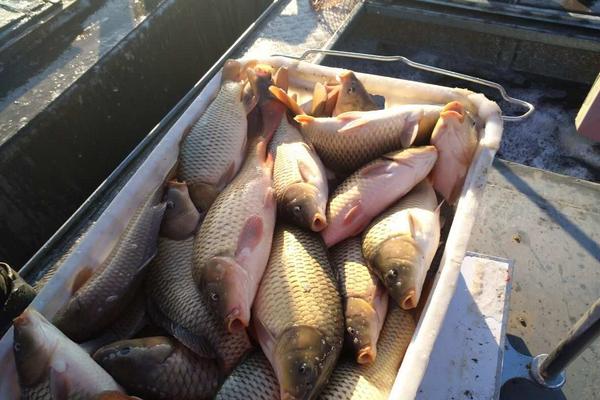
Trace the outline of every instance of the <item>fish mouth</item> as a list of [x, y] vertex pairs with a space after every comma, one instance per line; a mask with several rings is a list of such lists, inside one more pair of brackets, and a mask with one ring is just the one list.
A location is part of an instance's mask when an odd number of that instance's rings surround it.
[[405, 310], [409, 310], [415, 308], [417, 305], [417, 299], [416, 292], [414, 289], [410, 289], [400, 303], [400, 307]]
[[376, 353], [376, 349], [371, 346], [367, 346], [362, 348], [358, 351], [357, 358], [357, 363], [363, 365], [367, 365], [371, 364], [375, 361]]
[[240, 310], [236, 309], [225, 317], [225, 322], [229, 333], [232, 334], [239, 332], [243, 330], [247, 327], [247, 324], [242, 321], [240, 314]]
[[327, 227], [327, 223], [326, 218], [323, 214], [319, 213], [316, 213], [311, 224], [311, 230], [315, 232], [319, 232], [326, 228]]

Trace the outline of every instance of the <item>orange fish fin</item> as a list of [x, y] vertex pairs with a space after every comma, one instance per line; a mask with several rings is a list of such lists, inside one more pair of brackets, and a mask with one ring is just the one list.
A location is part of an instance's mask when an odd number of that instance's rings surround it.
[[304, 114], [304, 112], [298, 104], [282, 89], [276, 86], [272, 85], [269, 88], [270, 93], [279, 101], [282, 103], [295, 114], [298, 115]]
[[328, 94], [324, 112], [326, 116], [330, 116], [332, 115], [339, 96], [340, 88], [340, 86], [336, 86], [338, 87], [333, 88]]
[[302, 124], [307, 124], [313, 122], [315, 119], [316, 118], [309, 115], [303, 114], [302, 114], [294, 117], [294, 120], [299, 123]]
[[313, 92], [312, 105], [310, 114], [318, 117], [324, 114], [325, 107], [328, 96], [325, 86], [319, 82], [315, 83]]
[[249, 250], [250, 251], [254, 250], [260, 242], [262, 238], [264, 229], [264, 225], [261, 217], [256, 215], [252, 215], [246, 220], [241, 232], [238, 238], [238, 243], [237, 248], [235, 254], [236, 257]]

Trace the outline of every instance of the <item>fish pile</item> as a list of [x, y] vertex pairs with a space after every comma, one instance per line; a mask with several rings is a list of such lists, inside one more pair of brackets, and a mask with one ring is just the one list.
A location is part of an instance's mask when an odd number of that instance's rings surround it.
[[381, 97], [370, 93], [351, 70], [340, 73], [336, 82], [316, 82], [311, 100], [301, 105], [289, 86], [288, 70], [258, 63], [229, 60], [224, 65], [219, 93], [181, 141], [176, 172], [138, 208], [103, 264], [96, 269], [84, 268], [72, 280], [71, 297], [50, 322], [34, 310], [27, 310], [14, 320], [14, 353], [23, 399], [333, 399], [387, 399], [415, 328], [415, 308], [420, 303], [424, 282], [440, 242], [440, 208], [445, 201], [450, 207], [457, 202], [478, 142], [475, 120], [458, 101], [443, 105], [409, 104], [385, 108]]

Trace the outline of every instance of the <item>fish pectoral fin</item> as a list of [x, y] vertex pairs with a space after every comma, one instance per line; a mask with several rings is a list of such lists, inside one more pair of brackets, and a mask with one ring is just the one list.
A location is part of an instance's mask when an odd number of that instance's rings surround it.
[[362, 205], [360, 201], [358, 201], [346, 214], [344, 217], [343, 222], [344, 225], [349, 225], [353, 224], [356, 220], [362, 217], [363, 211]]
[[81, 287], [83, 287], [92, 276], [94, 271], [91, 267], [85, 266], [78, 271], [75, 277], [71, 286], [71, 293], [73, 294], [77, 292]]
[[[53, 366], [51, 366], [50, 369], [49, 379], [51, 396], [53, 400], [68, 400], [69, 398], [70, 388], [71, 384], [70, 384], [68, 376], [64, 371], [59, 371]], [[63, 368], [68, 368], [65, 364]]]
[[297, 122], [302, 125], [307, 124], [314, 122], [315, 119], [316, 118], [309, 115], [301, 114], [296, 116], [295, 115], [294, 120]]
[[310, 114], [318, 117], [323, 115], [325, 110], [326, 100], [327, 102], [328, 95], [327, 91], [324, 85], [319, 82], [316, 82], [314, 87], [313, 94], [312, 105]]
[[389, 161], [379, 161], [366, 166], [360, 170], [360, 175], [366, 178], [379, 176], [388, 174], [392, 165], [396, 160], [391, 160]]
[[298, 168], [301, 176], [304, 182], [309, 183], [315, 182], [319, 179], [313, 168], [302, 160], [298, 158], [297, 162]]
[[411, 146], [415, 141], [418, 135], [419, 129], [419, 120], [411, 120], [407, 122], [407, 126], [404, 127], [400, 140], [403, 148], [407, 148]]
[[269, 86], [269, 92], [279, 101], [282, 103], [296, 115], [301, 115], [305, 114], [301, 107], [297, 103], [294, 99], [293, 99], [281, 88], [274, 85]]
[[253, 68], [247, 68], [246, 73], [248, 79], [248, 83], [249, 83], [251, 87], [252, 95], [250, 96], [244, 96], [244, 90], [242, 90], [242, 96], [241, 100], [247, 115], [255, 108], [258, 103], [259, 97], [259, 86], [258, 88], [256, 73]]
[[246, 220], [241, 232], [238, 238], [238, 245], [235, 254], [236, 258], [241, 254], [247, 251], [253, 251], [263, 238], [264, 225], [263, 221], [261, 217], [257, 215], [252, 215]]
[[327, 98], [325, 105], [324, 114], [327, 116], [333, 115], [334, 110], [339, 96], [340, 89], [340, 85], [337, 86], [328, 91]]
[[274, 73], [273, 81], [275, 85], [279, 87], [285, 91], [287, 91], [289, 86], [289, 76], [288, 71], [286, 67], [279, 67], [275, 74]]
[[363, 117], [361, 113], [357, 112], [346, 112], [336, 116], [337, 119], [344, 121], [348, 120], [349, 122], [337, 131], [338, 133], [349, 134], [355, 133], [369, 124], [369, 120]]
[[257, 341], [261, 344], [263, 351], [269, 360], [271, 360], [273, 353], [275, 349], [275, 345], [276, 339], [272, 332], [265, 326], [259, 318], [253, 318], [254, 322], [252, 326], [253, 328], [252, 330], [255, 336]]

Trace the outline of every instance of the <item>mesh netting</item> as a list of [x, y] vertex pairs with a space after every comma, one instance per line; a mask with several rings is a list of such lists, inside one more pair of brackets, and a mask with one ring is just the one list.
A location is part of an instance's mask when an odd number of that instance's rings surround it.
[[312, 6], [313, 10], [317, 13], [319, 21], [330, 31], [333, 32], [341, 25], [348, 15], [360, 0], [308, 0]]

